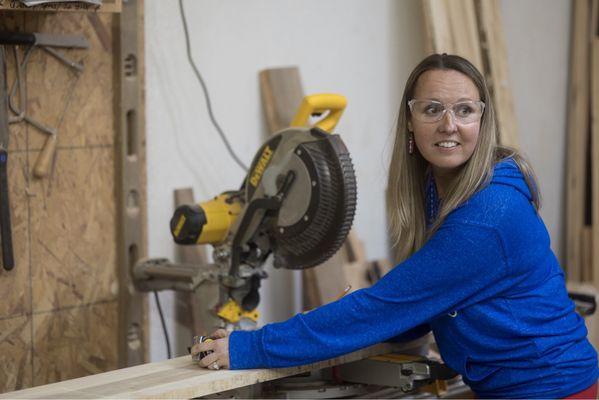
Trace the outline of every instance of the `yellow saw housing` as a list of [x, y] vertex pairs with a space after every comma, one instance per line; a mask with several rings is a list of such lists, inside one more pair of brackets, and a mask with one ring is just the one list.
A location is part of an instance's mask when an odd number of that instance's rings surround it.
[[211, 200], [195, 205], [185, 205], [177, 208], [171, 220], [171, 232], [176, 242], [180, 244], [220, 244], [225, 240], [233, 223], [241, 211], [241, 204], [239, 200], [232, 198], [228, 193], [224, 193]]

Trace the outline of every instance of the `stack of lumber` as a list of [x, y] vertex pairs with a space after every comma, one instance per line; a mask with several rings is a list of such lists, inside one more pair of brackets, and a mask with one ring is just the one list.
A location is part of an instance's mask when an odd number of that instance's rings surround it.
[[499, 139], [502, 144], [513, 147], [518, 147], [516, 120], [512, 96], [509, 84], [509, 76], [505, 43], [498, 0], [425, 0], [420, 3], [422, 5], [426, 37], [425, 44], [427, 53], [441, 53], [454, 54], [464, 57], [474, 64], [485, 76], [491, 95], [493, 99], [498, 120], [500, 135]]
[[[348, 286], [355, 290], [369, 286], [391, 268], [391, 263], [386, 260], [367, 261], [362, 244], [352, 230], [341, 249], [331, 258], [324, 263], [314, 268], [304, 270], [302, 275], [303, 279], [304, 309], [308, 310], [333, 301], [341, 295]], [[263, 70], [260, 74], [260, 85], [264, 110], [269, 131], [273, 134], [289, 126], [304, 96], [299, 70], [296, 66]]]
[[[570, 57], [570, 69], [568, 102], [566, 204], [566, 270], [568, 281], [578, 287], [586, 288], [596, 293], [599, 288], [599, 0], [575, 0], [573, 3]], [[599, 345], [599, 335], [597, 322], [586, 319], [591, 340], [595, 346]]]

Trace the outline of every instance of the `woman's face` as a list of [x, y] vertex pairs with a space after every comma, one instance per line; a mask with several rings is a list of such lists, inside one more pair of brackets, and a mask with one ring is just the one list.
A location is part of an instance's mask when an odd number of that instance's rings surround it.
[[[444, 175], [452, 174], [472, 156], [478, 139], [480, 127], [480, 118], [473, 122], [464, 122], [460, 114], [462, 109], [454, 106], [452, 112], [449, 111], [453, 104], [480, 100], [478, 89], [472, 80], [467, 76], [455, 70], [429, 70], [421, 75], [417, 80], [414, 93], [414, 100], [437, 101], [447, 106], [447, 110], [438, 122], [424, 122], [415, 117], [414, 111], [410, 114], [408, 127], [414, 134], [415, 144], [422, 155], [431, 165], [435, 174]], [[430, 106], [420, 109], [424, 112], [429, 112]], [[419, 102], [418, 106], [426, 105], [426, 102]], [[459, 114], [461, 121], [456, 119], [455, 114]], [[431, 113], [438, 112], [438, 110], [431, 110]]]

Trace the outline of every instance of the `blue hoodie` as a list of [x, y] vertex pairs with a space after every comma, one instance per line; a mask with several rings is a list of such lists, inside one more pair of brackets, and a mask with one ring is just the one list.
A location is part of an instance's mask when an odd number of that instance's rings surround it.
[[234, 331], [229, 340], [230, 365], [232, 369], [268, 367], [273, 368], [306, 364], [334, 357], [410, 332], [425, 333], [428, 326], [432, 329], [443, 359], [480, 397], [537, 398], [560, 398], [582, 391], [597, 381], [599, 374], [596, 352], [586, 338], [587, 332], [582, 318], [577, 314], [565, 288], [564, 275], [550, 247], [550, 239], [544, 224], [531, 203], [531, 194], [515, 161], [508, 159], [496, 164], [491, 183], [450, 214], [439, 229], [419, 251], [396, 267], [370, 288], [359, 290], [306, 314], [299, 314], [284, 322], [269, 324], [256, 331]]

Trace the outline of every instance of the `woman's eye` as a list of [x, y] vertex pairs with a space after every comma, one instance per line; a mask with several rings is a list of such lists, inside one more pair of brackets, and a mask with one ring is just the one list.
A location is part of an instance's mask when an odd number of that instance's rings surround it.
[[433, 115], [438, 114], [442, 112], [443, 108], [441, 105], [433, 104], [428, 104], [424, 109], [424, 113], [429, 115]]
[[462, 104], [464, 105], [460, 105], [456, 106], [455, 113], [456, 115], [461, 116], [467, 116], [473, 113], [475, 111], [474, 110], [470, 105]]

